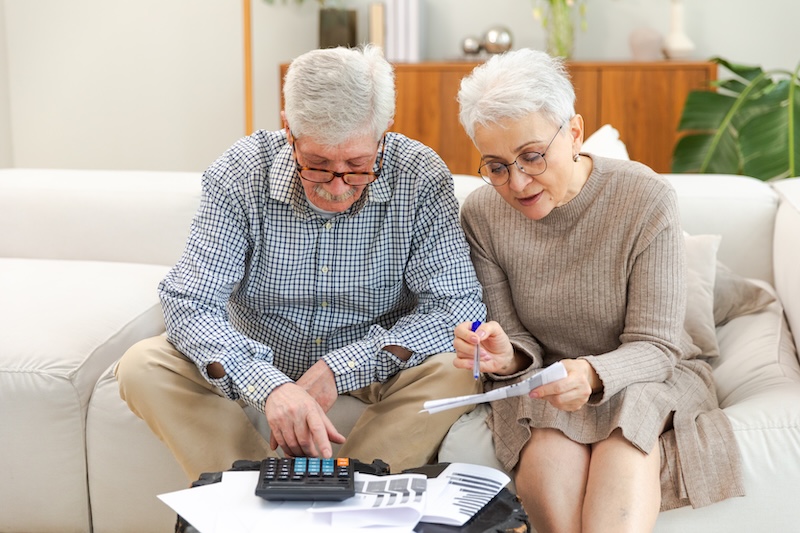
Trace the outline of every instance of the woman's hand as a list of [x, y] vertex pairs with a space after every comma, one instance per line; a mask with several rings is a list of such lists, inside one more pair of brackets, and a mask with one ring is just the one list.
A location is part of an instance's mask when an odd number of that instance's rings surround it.
[[473, 370], [476, 347], [479, 343], [480, 357], [480, 371], [500, 375], [511, 375], [527, 367], [530, 363], [530, 359], [524, 356], [516, 354], [507, 335], [499, 324], [494, 321], [481, 324], [474, 333], [471, 322], [465, 322], [458, 325], [454, 331], [454, 345], [457, 356], [453, 364], [458, 368]]
[[577, 411], [587, 403], [591, 394], [602, 391], [602, 382], [593, 367], [585, 359], [562, 359], [561, 361], [567, 371], [567, 377], [557, 381], [540, 386], [529, 393], [530, 398], [544, 399], [556, 408], [565, 411]]

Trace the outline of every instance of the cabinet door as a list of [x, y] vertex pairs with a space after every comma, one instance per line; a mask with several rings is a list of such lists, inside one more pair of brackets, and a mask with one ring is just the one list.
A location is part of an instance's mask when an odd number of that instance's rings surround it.
[[600, 109], [599, 126], [609, 123], [619, 130], [621, 139], [626, 145], [630, 158], [641, 162], [661, 173], [667, 173], [671, 171], [672, 152], [679, 137], [677, 129], [688, 92], [697, 89], [708, 89], [710, 81], [716, 78], [716, 65], [711, 63], [662, 61], [651, 63], [625, 63], [604, 65], [599, 88]]
[[600, 103], [598, 90], [599, 84], [600, 70], [595, 66], [583, 64], [575, 65], [569, 64], [568, 68], [575, 92], [576, 99], [575, 106], [575, 111], [583, 117], [584, 121], [584, 139], [596, 131], [602, 124], [599, 123], [599, 107]]
[[476, 63], [439, 63], [399, 64], [395, 66], [397, 93], [397, 105], [393, 130], [420, 141], [436, 151], [454, 174], [475, 174], [479, 166], [480, 156], [461, 126], [458, 117], [459, 110], [457, 96], [461, 79], [472, 71]]

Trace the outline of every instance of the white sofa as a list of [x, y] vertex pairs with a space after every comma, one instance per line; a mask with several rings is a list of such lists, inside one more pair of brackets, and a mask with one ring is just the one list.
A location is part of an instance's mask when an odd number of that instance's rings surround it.
[[[155, 286], [179, 255], [200, 196], [200, 174], [0, 169], [0, 452], [0, 532], [154, 532], [171, 530], [176, 516], [155, 495], [186, 487], [188, 482], [167, 450], [120, 400], [111, 368], [130, 344], [164, 330]], [[759, 313], [738, 318], [716, 331], [722, 354], [715, 364], [721, 400], [730, 418], [743, 456], [747, 496], [696, 510], [682, 509], [661, 513], [656, 531], [713, 532], [795, 531], [800, 521], [800, 507], [795, 502], [800, 473], [800, 367], [790, 329], [800, 333], [800, 178], [770, 185], [747, 178], [727, 176], [676, 176], [671, 178], [678, 191], [684, 226], [689, 233], [722, 234], [719, 259], [744, 276], [760, 279], [775, 288], [779, 301]], [[466, 415], [452, 428], [439, 457], [443, 460], [492, 461], [489, 436], [478, 417]], [[358, 402], [344, 397], [331, 414], [339, 429], [346, 432], [360, 412]], [[460, 199], [481, 182], [477, 178], [456, 176], [456, 189]]]

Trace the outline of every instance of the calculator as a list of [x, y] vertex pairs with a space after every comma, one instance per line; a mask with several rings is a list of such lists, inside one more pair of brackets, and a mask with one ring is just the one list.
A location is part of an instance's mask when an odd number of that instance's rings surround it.
[[355, 495], [355, 490], [353, 461], [348, 458], [329, 459], [305, 457], [285, 458], [277, 458], [271, 457], [262, 460], [260, 464], [258, 482], [256, 486], [255, 494], [267, 500], [341, 501]]

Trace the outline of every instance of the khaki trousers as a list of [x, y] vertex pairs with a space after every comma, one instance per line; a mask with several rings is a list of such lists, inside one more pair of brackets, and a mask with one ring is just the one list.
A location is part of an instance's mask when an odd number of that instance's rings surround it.
[[[258, 460], [277, 454], [270, 449], [268, 442], [250, 421], [243, 409], [243, 403], [229, 400], [214, 386], [205, 380], [195, 365], [162, 336], [140, 341], [126, 352], [115, 369], [121, 396], [133, 413], [146, 422], [155, 435], [168, 446], [191, 482], [202, 473], [228, 470], [234, 461], [241, 459]], [[445, 353], [429, 357], [423, 364], [401, 371], [385, 383], [376, 383], [348, 394], [368, 404], [339, 451], [340, 457], [351, 457], [368, 463], [377, 458], [387, 461], [393, 472], [426, 464], [435, 458], [440, 444], [450, 427], [467, 408], [452, 409], [433, 415], [419, 412], [425, 400], [478, 393], [481, 385], [469, 372], [455, 368], [452, 363], [455, 354]]]

